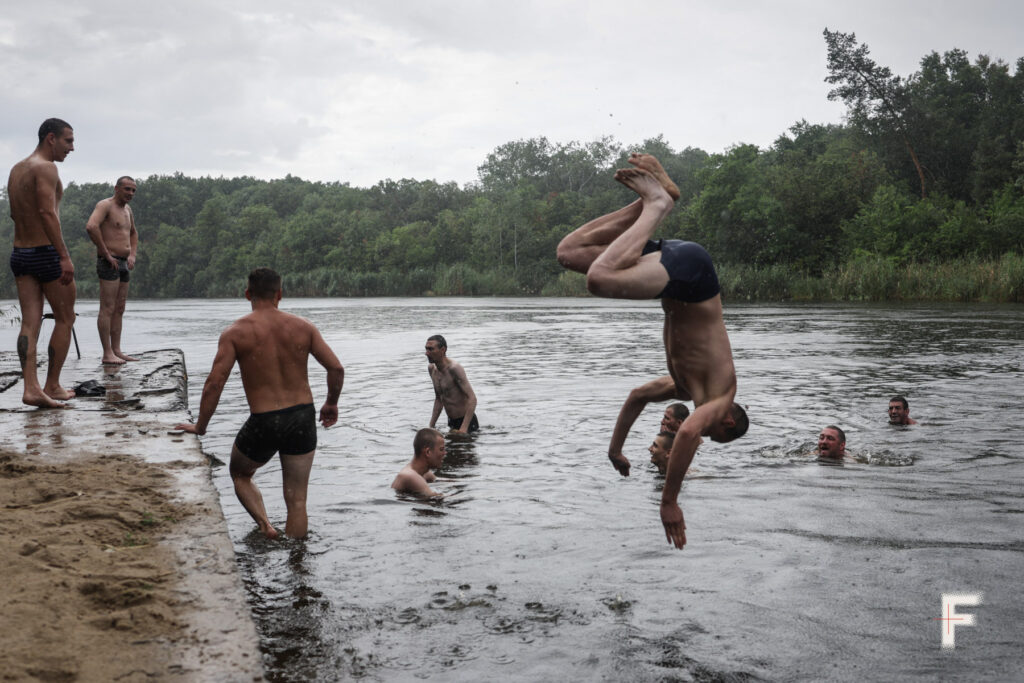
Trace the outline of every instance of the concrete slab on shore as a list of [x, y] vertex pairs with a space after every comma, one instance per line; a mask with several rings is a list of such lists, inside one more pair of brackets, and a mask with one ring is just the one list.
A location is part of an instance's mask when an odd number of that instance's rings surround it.
[[[67, 586], [69, 601], [91, 591], [94, 608], [79, 630], [103, 623], [102, 636], [126, 654], [135, 649], [157, 648], [162, 654], [121, 680], [138, 680], [257, 681], [264, 679], [258, 638], [237, 570], [235, 556], [207, 459], [195, 438], [170, 429], [175, 423], [187, 421], [187, 378], [183, 352], [175, 348], [140, 353], [138, 361], [115, 367], [98, 365], [83, 372], [82, 363], [61, 378], [69, 388], [91, 379], [106, 389], [105, 396], [73, 398], [70, 409], [39, 410], [22, 404], [20, 367], [15, 353], [0, 353], [0, 480], [11, 482], [0, 518], [5, 520], [0, 538], [20, 570], [58, 576], [48, 585]], [[166, 497], [183, 513], [184, 519], [134, 520], [127, 507], [104, 515], [123, 518], [126, 539], [139, 538], [139, 529], [146, 531], [146, 543], [102, 543], [87, 532], [77, 542], [107, 555], [117, 570], [116, 562], [147, 567], [169, 557], [172, 565], [157, 571], [173, 615], [164, 620], [172, 626], [156, 638], [141, 638], [138, 630], [147, 596], [144, 580], [137, 600], [105, 605], [96, 602], [97, 570], [84, 570], [73, 553], [60, 560], [59, 541], [40, 542], [37, 537], [48, 529], [88, 520], [101, 503], [95, 501], [87, 514], [83, 506], [93, 492], [84, 481], [69, 480], [42, 492], [33, 488], [44, 470], [48, 477], [75, 478], [71, 466], [86, 460], [117, 468], [119, 463], [144, 463], [150, 493]], [[62, 671], [59, 664], [46, 663], [47, 650], [61, 643], [37, 642], [42, 663], [27, 663], [22, 671], [35, 678], [90, 680], [88, 663], [77, 671]], [[9, 597], [20, 613], [33, 609], [31, 595]], [[21, 525], [19, 515], [42, 514], [42, 526]], [[57, 512], [58, 506], [73, 499], [80, 507]], [[31, 530], [32, 538], [18, 537], [16, 525]], [[117, 484], [118, 489], [134, 489], [130, 482]]]

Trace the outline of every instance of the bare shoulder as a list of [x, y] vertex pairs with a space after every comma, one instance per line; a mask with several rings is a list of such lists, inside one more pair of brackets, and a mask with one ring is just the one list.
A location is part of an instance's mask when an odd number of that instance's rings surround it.
[[284, 311], [278, 310], [278, 314], [281, 316], [280, 320], [283, 325], [287, 326], [292, 333], [306, 333], [311, 334], [319, 333], [318, 328], [310, 320], [298, 315]]

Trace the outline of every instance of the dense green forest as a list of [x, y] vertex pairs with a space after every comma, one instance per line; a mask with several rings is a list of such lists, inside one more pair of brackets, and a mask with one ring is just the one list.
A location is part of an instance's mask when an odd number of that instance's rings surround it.
[[[276, 180], [171, 176], [140, 177], [133, 205], [140, 231], [139, 259], [132, 281], [132, 297], [220, 297], [240, 295], [249, 269], [264, 264], [282, 272], [290, 296], [445, 295], [572, 295], [585, 293], [582, 276], [562, 271], [555, 259], [556, 244], [572, 229], [633, 199], [632, 193], [611, 179], [632, 149], [656, 154], [683, 194], [658, 236], [691, 239], [705, 245], [716, 261], [726, 299], [872, 300], [903, 299], [1024, 301], [1024, 57], [1014, 66], [956, 50], [924, 56], [918, 71], [904, 78], [873, 62], [867, 49], [850, 34], [827, 31], [829, 98], [843, 101], [848, 110], [844, 125], [795, 124], [766, 149], [741, 144], [717, 154], [693, 148], [674, 150], [661, 136], [625, 146], [612, 138], [560, 143], [541, 138], [512, 141], [495, 149], [479, 167], [478, 181], [464, 186], [427, 180], [384, 180], [367, 189], [288, 177]], [[96, 297], [95, 251], [84, 229], [95, 202], [112, 194], [111, 184], [71, 184], [66, 188], [61, 213], [64, 234], [76, 265], [80, 297]], [[0, 209], [0, 233], [9, 245], [13, 229], [4, 195]], [[16, 296], [10, 269], [0, 269], [0, 297]]]

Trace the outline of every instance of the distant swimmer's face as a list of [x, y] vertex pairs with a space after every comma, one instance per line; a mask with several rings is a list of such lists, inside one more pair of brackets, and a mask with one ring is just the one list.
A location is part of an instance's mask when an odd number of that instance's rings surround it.
[[892, 424], [904, 424], [909, 416], [909, 409], [904, 407], [901, 401], [890, 401], [888, 411], [889, 422]]
[[444, 436], [438, 436], [434, 446], [426, 449], [426, 457], [430, 467], [436, 469], [442, 465], [446, 452], [446, 442]]
[[839, 434], [835, 429], [824, 428], [819, 435], [817, 452], [819, 457], [834, 459], [841, 459], [845, 452], [845, 441], [841, 441]]
[[443, 357], [445, 349], [439, 345], [439, 343], [435, 340], [428, 340], [425, 345], [425, 354], [429, 362], [435, 364]]
[[664, 474], [667, 468], [669, 454], [668, 441], [665, 437], [659, 436], [654, 439], [648, 450], [651, 454], [651, 463], [657, 467], [660, 473]]
[[55, 161], [63, 161], [70, 152], [74, 150], [74, 136], [72, 128], [64, 128], [59, 135], [50, 133], [54, 136], [53, 148]]
[[683, 420], [676, 418], [671, 408], [666, 408], [661, 421], [661, 430], [664, 431], [677, 432]]

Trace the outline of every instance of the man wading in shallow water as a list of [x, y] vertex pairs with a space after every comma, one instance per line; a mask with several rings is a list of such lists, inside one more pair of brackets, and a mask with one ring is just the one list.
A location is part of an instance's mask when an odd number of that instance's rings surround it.
[[[707, 251], [695, 243], [676, 240], [649, 241], [654, 231], [671, 210], [680, 193], [655, 157], [647, 154], [632, 154], [628, 162], [637, 168], [617, 170], [614, 178], [637, 193], [640, 198], [623, 208], [589, 222], [562, 239], [556, 254], [563, 267], [586, 274], [588, 291], [599, 296], [628, 299], [660, 298], [665, 315], [664, 339], [669, 371], [680, 393], [692, 397], [696, 408], [683, 422], [673, 442], [661, 504], [661, 515], [667, 539], [679, 549], [686, 543], [684, 517], [677, 501], [682, 481], [703, 434], [718, 442], [728, 442], [745, 434], [749, 423], [744, 409], [733, 401], [736, 391], [736, 378], [729, 339], [724, 325], [718, 279]], [[612, 463], [623, 476], [628, 476], [629, 462], [621, 453], [611, 453]]]
[[238, 434], [232, 448], [230, 471], [237, 497], [267, 538], [276, 538], [280, 533], [270, 524], [260, 492], [252, 478], [258, 468], [267, 463], [276, 452], [280, 452], [284, 495], [287, 511], [285, 534], [293, 538], [305, 537], [308, 525], [306, 502], [309, 476], [317, 443], [315, 410], [307, 373], [308, 356], [312, 355], [327, 371], [327, 396], [318, 417], [325, 428], [337, 423], [339, 398], [343, 383], [344, 369], [315, 326], [303, 318], [277, 310], [282, 294], [280, 275], [268, 268], [256, 268], [250, 275], [245, 295], [251, 302], [252, 312], [236, 321], [222, 333], [215, 358], [202, 393], [199, 416], [195, 424], [179, 424], [175, 428], [200, 435], [205, 433], [234, 365], [237, 360], [251, 415]]

